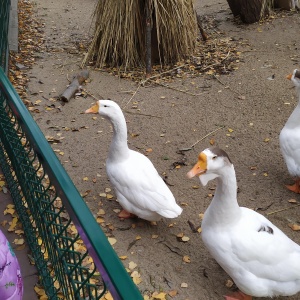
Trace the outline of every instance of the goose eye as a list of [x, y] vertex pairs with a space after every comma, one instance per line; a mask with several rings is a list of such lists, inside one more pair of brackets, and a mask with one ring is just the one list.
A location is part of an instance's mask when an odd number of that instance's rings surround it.
[[104, 107], [108, 107], [108, 105], [104, 105]]
[[216, 155], [211, 158], [214, 160], [218, 157]]

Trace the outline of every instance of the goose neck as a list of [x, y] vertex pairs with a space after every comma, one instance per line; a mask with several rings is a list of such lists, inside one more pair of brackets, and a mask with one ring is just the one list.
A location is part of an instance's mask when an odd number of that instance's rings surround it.
[[241, 213], [240, 208], [237, 201], [237, 186], [235, 172], [233, 165], [230, 166], [225, 168], [224, 167], [223, 171], [217, 179], [217, 186], [214, 197], [209, 207], [206, 212], [206, 219], [210, 220], [214, 225], [218, 225], [225, 226], [239, 220]]

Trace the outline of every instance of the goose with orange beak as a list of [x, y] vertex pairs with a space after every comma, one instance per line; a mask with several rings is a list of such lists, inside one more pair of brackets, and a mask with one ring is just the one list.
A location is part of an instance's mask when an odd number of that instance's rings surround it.
[[113, 136], [106, 162], [106, 168], [107, 174], [114, 189], [118, 200], [123, 209], [118, 216], [121, 218], [128, 218], [136, 216], [149, 221], [157, 221], [164, 217], [167, 218], [176, 218], [181, 214], [182, 208], [177, 204], [171, 191], [160, 176], [151, 161], [144, 155], [136, 151], [129, 149], [127, 142], [127, 128], [125, 118], [120, 107], [116, 102], [109, 100], [98, 100], [96, 104], [84, 112], [87, 113], [99, 114], [111, 122], [113, 129]]
[[194, 167], [187, 173], [188, 177], [198, 176], [204, 186], [211, 180], [215, 179], [217, 184], [214, 196], [204, 215], [202, 223], [202, 239], [209, 252], [234, 281], [239, 291], [223, 297], [228, 300], [238, 299], [243, 300], [252, 299], [252, 296], [259, 297], [269, 297], [294, 295], [300, 291], [300, 246], [287, 237], [282, 231], [262, 215], [250, 209], [238, 206], [236, 176], [233, 164], [226, 152], [215, 147], [206, 149], [198, 155], [198, 160]]
[[281, 151], [289, 172], [294, 179], [294, 184], [285, 186], [290, 190], [296, 193], [300, 193], [300, 72], [296, 68], [291, 74], [286, 77], [291, 80], [296, 88], [296, 92], [298, 97], [298, 103], [294, 110], [288, 119], [285, 125], [280, 133], [279, 139]]

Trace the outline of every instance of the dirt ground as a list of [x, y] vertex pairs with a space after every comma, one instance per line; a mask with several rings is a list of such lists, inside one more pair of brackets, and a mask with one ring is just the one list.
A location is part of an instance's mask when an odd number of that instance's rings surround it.
[[[64, 105], [53, 99], [63, 91], [74, 74], [79, 71], [83, 56], [77, 49], [77, 42], [87, 42], [93, 32], [89, 30], [96, 0], [50, 0], [36, 0], [36, 17], [42, 19], [44, 25], [46, 50], [37, 54], [38, 59], [28, 74], [30, 78], [28, 92], [39, 113], [32, 114], [45, 135], [62, 138], [61, 143], [52, 146], [81, 194], [90, 191], [84, 199], [95, 215], [101, 207], [105, 211], [103, 229], [107, 234], [116, 238], [117, 242], [114, 247], [119, 256], [129, 256], [123, 262], [126, 268], [132, 260], [137, 265], [136, 269], [141, 273], [142, 282], [138, 286], [142, 294], [150, 296], [156, 291], [177, 291], [176, 300], [190, 300], [219, 299], [230, 290], [226, 285], [229, 276], [223, 271], [205, 249], [199, 233], [193, 233], [187, 221], [200, 225], [199, 214], [203, 213], [210, 203], [213, 183], [203, 188], [197, 179], [188, 180], [186, 174], [195, 162], [199, 152], [210, 145], [210, 140], [214, 139], [216, 145], [226, 150], [235, 165], [239, 189], [238, 197], [240, 205], [257, 209], [299, 244], [299, 233], [290, 229], [288, 224], [299, 222], [300, 207], [288, 202], [292, 198], [300, 202], [299, 196], [285, 189], [284, 184], [289, 183], [290, 178], [279, 149], [278, 136], [282, 127], [296, 104], [295, 90], [291, 82], [286, 79], [287, 74], [300, 65], [300, 43], [299, 39], [300, 13], [291, 13], [271, 19], [261, 24], [243, 25], [234, 20], [225, 0], [195, 1], [197, 12], [215, 19], [217, 26], [215, 30], [222, 32], [222, 36], [234, 39], [241, 55], [235, 72], [215, 78], [209, 75], [195, 76], [183, 76], [174, 80], [171, 84], [175, 89], [152, 85], [138, 88], [137, 84], [102, 71], [90, 69], [90, 79], [85, 88], [96, 97], [115, 100], [124, 109], [129, 133], [128, 142], [131, 148], [148, 154], [160, 174], [165, 174], [176, 199], [183, 207], [183, 214], [175, 220], [162, 220], [155, 226], [150, 226], [144, 222], [133, 220], [120, 221], [115, 210], [121, 208], [114, 198], [109, 200], [98, 195], [111, 187], [105, 172], [105, 161], [112, 134], [111, 125], [99, 116], [81, 114], [95, 101], [92, 97], [77, 97]], [[180, 232], [191, 239], [187, 243], [180, 242], [176, 237]], [[178, 149], [187, 148], [199, 141], [192, 150], [179, 154]], [[174, 169], [174, 163], [183, 161], [187, 164]], [[204, 138], [205, 136], [221, 126], [225, 127]], [[183, 256], [189, 256], [190, 262], [183, 262]], [[300, 299], [298, 295], [283, 299]], [[150, 147], [153, 152], [146, 152]]]

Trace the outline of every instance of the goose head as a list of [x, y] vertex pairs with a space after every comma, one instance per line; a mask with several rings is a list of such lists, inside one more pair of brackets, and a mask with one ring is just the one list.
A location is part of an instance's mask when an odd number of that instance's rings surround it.
[[95, 105], [85, 111], [85, 113], [90, 113], [97, 114], [97, 113], [104, 117], [108, 119], [116, 119], [122, 112], [118, 104], [111, 100], [98, 100]]
[[290, 79], [294, 84], [297, 89], [299, 89], [300, 87], [300, 71], [296, 69], [295, 69], [291, 75], [290, 73], [287, 77], [287, 79]]
[[214, 179], [220, 176], [224, 173], [224, 168], [226, 167], [233, 166], [226, 152], [218, 147], [212, 147], [206, 149], [199, 154], [197, 163], [194, 166], [187, 174], [187, 178], [191, 178], [195, 176], [198, 176], [202, 185], [205, 186], [209, 181]]

